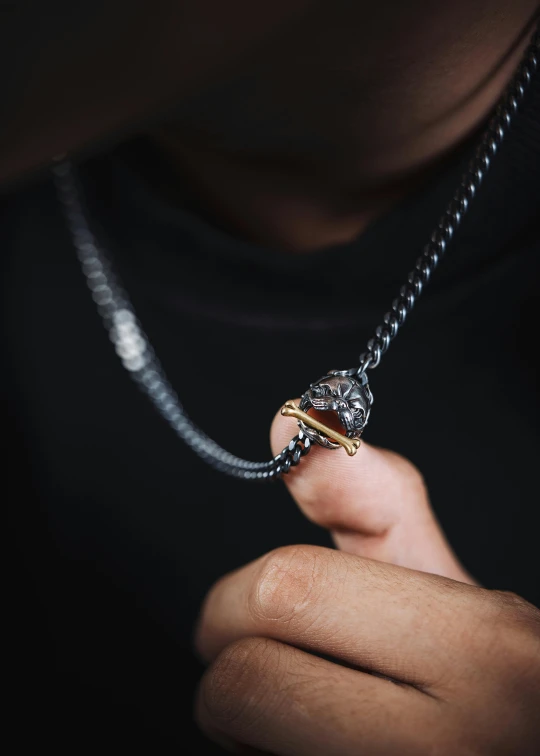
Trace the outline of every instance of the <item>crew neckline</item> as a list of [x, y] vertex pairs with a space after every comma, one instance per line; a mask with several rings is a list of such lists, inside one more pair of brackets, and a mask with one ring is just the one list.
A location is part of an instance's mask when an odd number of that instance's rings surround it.
[[[136, 285], [154, 289], [154, 300], [165, 299], [183, 308], [193, 306], [198, 313], [208, 312], [210, 317], [232, 318], [243, 323], [280, 321], [318, 325], [355, 323], [381, 316], [380, 307], [388, 309], [444, 212], [476, 147], [477, 141], [466, 148], [445, 170], [402, 200], [352, 241], [300, 255], [240, 239], [205, 219], [186, 206], [173, 204], [156, 189], [143, 166], [150, 163], [153, 170], [170, 170], [167, 166], [160, 165], [149, 139], [140, 135], [81, 165], [80, 176], [98, 239], [104, 239], [109, 252], [130, 274]], [[422, 298], [424, 310], [451, 287], [459, 286], [498, 259], [512, 254], [512, 242], [538, 212], [539, 199], [530, 188], [540, 171], [540, 78], [537, 74], [502, 146], [436, 274]], [[317, 297], [317, 287], [323, 288], [329, 305], [323, 318], [306, 312]]]

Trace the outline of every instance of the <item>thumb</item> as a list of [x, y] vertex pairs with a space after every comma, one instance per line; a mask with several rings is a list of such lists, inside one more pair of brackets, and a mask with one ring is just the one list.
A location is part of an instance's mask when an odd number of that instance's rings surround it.
[[[303, 513], [312, 521], [330, 530], [337, 546], [347, 552], [415, 569], [442, 575], [464, 582], [474, 582], [460, 564], [448, 543], [433, 513], [422, 475], [413, 464], [398, 454], [363, 443], [354, 457], [350, 457], [341, 449], [329, 451], [315, 444], [299, 466], [284, 477], [284, 482]], [[277, 413], [271, 428], [271, 446], [274, 454], [278, 454], [298, 431], [296, 421]]]

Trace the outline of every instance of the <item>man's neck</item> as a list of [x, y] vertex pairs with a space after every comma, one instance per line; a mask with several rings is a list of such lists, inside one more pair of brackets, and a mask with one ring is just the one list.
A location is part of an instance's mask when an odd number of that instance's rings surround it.
[[[524, 1], [520, 13], [510, 14], [505, 23], [476, 30], [476, 41], [456, 39], [455, 34], [439, 30], [437, 45], [419, 46], [417, 57], [408, 45], [378, 62], [378, 73], [364, 79], [356, 71], [357, 99], [337, 103], [335, 117], [311, 123], [307, 116], [311, 101], [307, 92], [305, 109], [292, 110], [291, 139], [294, 143], [295, 120], [306, 123], [306, 151], [287, 148], [286, 142], [273, 137], [272, 130], [278, 119], [271, 109], [284, 105], [291, 92], [267, 100], [269, 132], [246, 146], [231, 144], [226, 124], [220, 139], [218, 118], [212, 135], [181, 122], [156, 129], [153, 136], [173, 163], [199, 212], [217, 225], [238, 236], [260, 244], [301, 253], [348, 242], [362, 233], [369, 224], [435, 174], [476, 136], [515, 70], [531, 35], [530, 9]], [[273, 91], [270, 86], [281, 72], [264, 70], [260, 75], [261, 88]], [[254, 114], [247, 108], [245, 112], [247, 120]], [[321, 81], [321, 98], [325, 94]]]

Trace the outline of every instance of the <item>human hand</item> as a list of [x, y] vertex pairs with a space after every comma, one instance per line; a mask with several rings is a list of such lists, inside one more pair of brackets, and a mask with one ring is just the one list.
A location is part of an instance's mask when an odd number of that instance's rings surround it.
[[[463, 582], [474, 583], [473, 579], [460, 564], [443, 534], [431, 507], [428, 494], [421, 474], [409, 461], [395, 453], [369, 445], [362, 441], [359, 451], [352, 459], [341, 450], [329, 451], [315, 445], [308, 456], [283, 479], [300, 508], [309, 519], [330, 530], [337, 547], [347, 552], [418, 570], [434, 573]], [[274, 420], [271, 431], [271, 443], [275, 454], [284, 448], [297, 430], [291, 420], [278, 414]], [[329, 419], [320, 415], [325, 423]]]
[[[331, 530], [336, 544], [346, 553], [306, 546], [282, 548], [219, 581], [207, 597], [197, 632], [197, 648], [211, 666], [201, 683], [196, 713], [203, 729], [221, 741], [246, 744], [274, 754], [311, 755], [436, 753], [539, 753], [540, 731], [534, 712], [540, 704], [540, 612], [516, 596], [475, 588], [449, 547], [433, 515], [421, 475], [409, 462], [394, 454], [364, 444], [355, 459], [316, 448], [285, 480], [294, 498], [308, 517]], [[278, 416], [271, 430], [274, 452], [282, 448], [291, 436], [291, 424]], [[439, 577], [408, 569], [404, 566], [445, 576]]]
[[196, 636], [196, 645], [202, 657], [211, 664], [200, 685], [196, 708], [198, 723], [211, 737], [244, 753], [259, 752], [289, 756], [320, 756], [432, 754], [443, 756], [503, 754], [526, 756], [540, 753], [540, 611], [515, 595], [493, 591], [334, 550], [310, 546], [280, 548], [218, 581], [206, 598]]

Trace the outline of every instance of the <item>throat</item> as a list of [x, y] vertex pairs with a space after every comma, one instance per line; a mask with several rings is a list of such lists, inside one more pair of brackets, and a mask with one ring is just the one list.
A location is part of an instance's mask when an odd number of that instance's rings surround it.
[[255, 244], [296, 254], [304, 254], [349, 243], [363, 234], [370, 225], [408, 195], [419, 188], [448, 161], [444, 158], [393, 180], [360, 187], [349, 181], [346, 174], [334, 175], [327, 173], [319, 166], [315, 172], [311, 166], [254, 158], [244, 159], [213, 150], [187, 140], [179, 140], [177, 134], [169, 135], [164, 128], [151, 137], [168, 164], [172, 164], [175, 178], [167, 192], [176, 192], [176, 199], [206, 221], [228, 233]]

